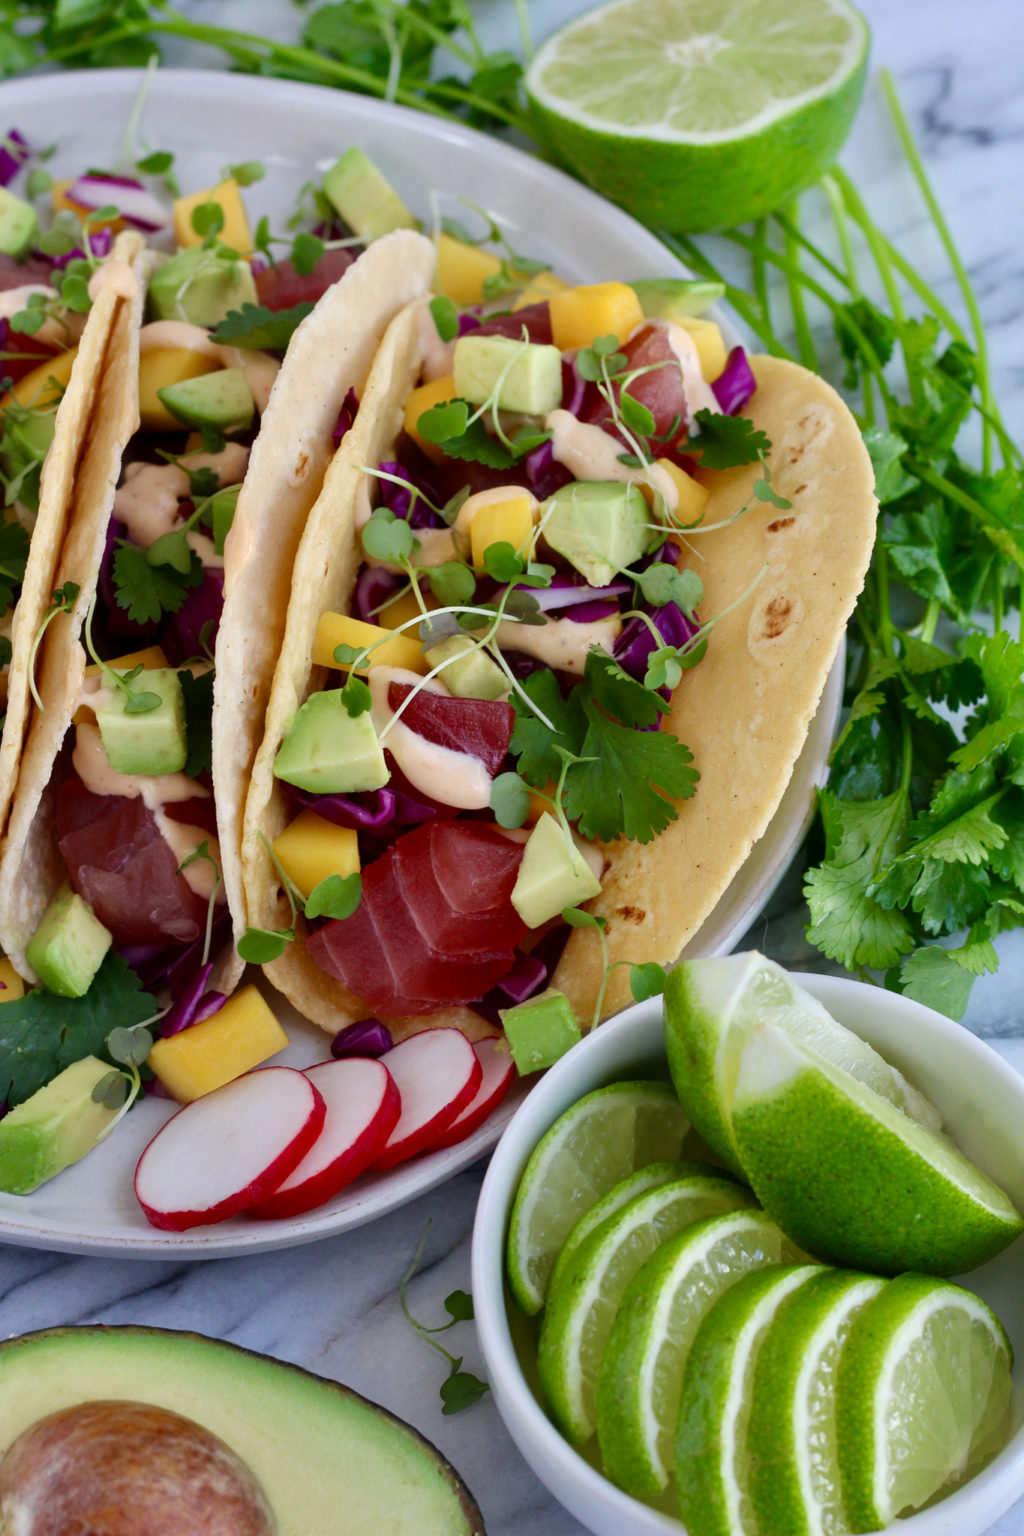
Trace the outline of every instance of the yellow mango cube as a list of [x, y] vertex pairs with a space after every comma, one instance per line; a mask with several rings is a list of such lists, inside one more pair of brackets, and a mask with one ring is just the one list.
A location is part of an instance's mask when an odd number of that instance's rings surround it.
[[534, 275], [529, 284], [514, 300], [511, 307], [514, 312], [518, 310], [548, 300], [553, 294], [566, 291], [571, 285], [550, 270], [545, 270]]
[[[710, 489], [667, 458], [660, 458], [654, 463], [670, 477], [676, 488], [677, 500], [675, 508], [671, 509], [673, 518], [682, 523], [693, 522], [701, 513], [710, 495]], [[642, 480], [639, 486], [649, 505], [653, 506], [655, 498], [654, 488]]]
[[342, 643], [360, 649], [376, 645], [366, 659], [366, 665], [355, 669], [361, 676], [372, 667], [381, 665], [405, 669], [423, 674], [428, 670], [414, 630], [403, 635], [350, 616], [328, 612], [321, 615], [313, 645], [313, 660], [315, 664], [335, 669], [342, 665], [334, 659], [334, 649]]
[[[50, 187], [51, 202], [54, 212], [69, 211], [82, 219], [93, 211], [68, 196], [68, 190], [73, 184], [73, 179], [55, 180]], [[123, 221], [119, 216], [112, 219], [100, 221], [90, 218], [90, 230], [94, 232], [105, 228], [114, 233], [120, 232], [125, 226]]]
[[321, 881], [336, 873], [345, 878], [360, 871], [360, 863], [357, 831], [331, 823], [310, 810], [305, 810], [296, 817], [273, 842], [274, 852], [283, 870], [307, 899]]
[[139, 368], [139, 401], [141, 425], [144, 429], [154, 431], [181, 431], [182, 423], [167, 408], [159, 398], [157, 390], [215, 371], [223, 366], [218, 358], [182, 348], [155, 347], [143, 350], [140, 355]]
[[24, 997], [25, 988], [23, 979], [15, 970], [10, 961], [4, 957], [0, 957], [0, 1005], [4, 1003], [19, 1000]]
[[696, 348], [705, 380], [711, 382], [718, 378], [725, 368], [728, 352], [721, 330], [715, 322], [702, 317], [687, 317], [683, 327], [690, 336]]
[[[401, 625], [422, 616], [422, 609], [414, 594], [409, 588], [399, 594], [400, 595], [384, 605], [374, 617], [384, 629], [396, 629]], [[428, 609], [432, 604], [432, 600], [427, 593], [424, 597]]]
[[614, 335], [618, 344], [624, 343], [632, 332], [644, 322], [642, 308], [635, 292], [629, 285], [617, 281], [568, 288], [549, 297], [553, 344], [561, 350], [590, 346], [597, 337]]
[[[166, 669], [169, 664], [160, 645], [154, 645], [110, 660], [105, 666], [122, 671], [128, 671], [140, 665], [145, 669]], [[92, 663], [86, 666], [84, 673], [85, 678], [100, 677], [104, 670], [104, 666], [98, 663]]]
[[527, 491], [522, 495], [481, 505], [475, 513], [470, 524], [470, 536], [473, 565], [483, 567], [485, 550], [492, 544], [503, 542], [511, 544], [516, 551], [522, 551], [533, 533], [533, 509], [536, 504], [534, 499]]
[[437, 263], [434, 281], [435, 292], [448, 297], [459, 306], [478, 304], [484, 299], [484, 280], [501, 272], [501, 259], [490, 252], [458, 240], [443, 231], [437, 239]]
[[421, 415], [436, 405], [445, 403], [457, 397], [454, 376], [445, 376], [414, 388], [407, 397], [404, 410], [404, 424], [405, 430], [432, 462], [439, 465], [445, 462], [445, 456], [439, 445], [424, 440], [419, 433], [417, 424]]
[[238, 184], [232, 177], [215, 186], [175, 200], [173, 206], [173, 222], [175, 238], [179, 247], [189, 247], [202, 245], [204, 237], [193, 228], [192, 219], [195, 209], [202, 204], [212, 202], [218, 204], [224, 214], [224, 223], [216, 237], [221, 243], [242, 254], [252, 251], [252, 238], [247, 215]]
[[45, 360], [27, 373], [0, 399], [0, 410], [6, 409], [13, 399], [21, 405], [38, 410], [57, 404], [70, 379], [78, 348], [76, 347]]
[[287, 1046], [288, 1038], [262, 995], [254, 985], [242, 988], [227, 1000], [215, 1014], [177, 1034], [156, 1042], [146, 1061], [168, 1092], [181, 1103], [190, 1102], [241, 1076]]

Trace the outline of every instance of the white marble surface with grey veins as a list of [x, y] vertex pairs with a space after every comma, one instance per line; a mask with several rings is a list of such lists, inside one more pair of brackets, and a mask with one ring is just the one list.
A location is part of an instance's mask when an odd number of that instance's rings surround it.
[[[444, 1321], [443, 1297], [470, 1284], [469, 1250], [475, 1203], [485, 1167], [481, 1162], [446, 1186], [372, 1225], [306, 1248], [199, 1264], [74, 1257], [0, 1245], [0, 1335], [73, 1323], [134, 1323], [203, 1331], [337, 1378], [408, 1419], [444, 1451], [474, 1491], [492, 1536], [573, 1536], [582, 1530], [534, 1478], [510, 1440], [489, 1397], [458, 1417], [443, 1417], [438, 1393], [444, 1363], [403, 1319], [398, 1286], [429, 1220], [421, 1269], [407, 1290], [411, 1311], [427, 1325]], [[974, 280], [988, 329], [996, 387], [1008, 425], [1020, 437], [1024, 424], [1024, 200], [1020, 191], [1024, 146], [1024, 30], [1015, 0], [860, 0], [873, 29], [873, 66], [893, 73], [934, 184]], [[959, 299], [872, 82], [843, 160], [883, 226], [959, 314]], [[999, 942], [1001, 970], [977, 983], [965, 1023], [1024, 1071], [1024, 934], [1008, 934]], [[791, 876], [747, 939], [788, 964], [812, 970], [822, 962], [804, 939], [799, 877]], [[195, 2], [185, 8], [203, 19], [295, 39], [304, 13], [284, 0], [224, 0], [216, 5]], [[487, 41], [516, 43], [515, 8], [511, 0], [473, 0]], [[538, 38], [586, 7], [581, 0], [537, 0], [531, 8]], [[469, 1370], [482, 1371], [472, 1324], [464, 1322], [443, 1337]], [[209, 49], [176, 46], [166, 51], [170, 63], [217, 66]], [[1024, 1536], [1024, 1500], [993, 1526], [991, 1536]]]

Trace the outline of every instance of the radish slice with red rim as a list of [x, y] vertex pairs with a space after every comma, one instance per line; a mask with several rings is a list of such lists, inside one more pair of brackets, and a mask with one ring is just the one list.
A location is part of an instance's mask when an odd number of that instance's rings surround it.
[[480, 1085], [474, 1097], [429, 1147], [431, 1151], [452, 1146], [466, 1138], [485, 1121], [506, 1095], [515, 1077], [515, 1066], [504, 1039], [499, 1037], [487, 1037], [474, 1043], [473, 1050], [481, 1064], [482, 1074]]
[[400, 1092], [385, 1065], [379, 1060], [355, 1057], [325, 1061], [304, 1070], [325, 1101], [326, 1117], [319, 1136], [303, 1159], [268, 1198], [249, 1208], [248, 1215], [261, 1218], [290, 1217], [305, 1213], [329, 1200], [373, 1163], [384, 1147], [401, 1114]]
[[163, 1230], [178, 1231], [223, 1220], [264, 1199], [289, 1175], [317, 1139], [327, 1113], [323, 1097], [303, 1073], [289, 1067], [275, 1066], [254, 1070], [182, 1107], [161, 1129], [142, 1153], [135, 1174], [135, 1193], [150, 1223]]
[[411, 1035], [394, 1047], [381, 1059], [396, 1082], [401, 1097], [402, 1113], [382, 1153], [373, 1165], [378, 1170], [387, 1169], [432, 1146], [436, 1137], [454, 1120], [475, 1096], [482, 1077], [481, 1065], [469, 1041], [458, 1029], [437, 1027]]

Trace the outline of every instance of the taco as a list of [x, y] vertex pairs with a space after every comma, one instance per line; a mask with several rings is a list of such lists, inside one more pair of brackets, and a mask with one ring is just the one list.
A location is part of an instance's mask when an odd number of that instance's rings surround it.
[[786, 786], [869, 564], [877, 509], [871, 467], [853, 419], [833, 390], [798, 365], [731, 352], [712, 322], [644, 314], [639, 298], [649, 284], [567, 289], [495, 318], [477, 310], [444, 342], [422, 304], [393, 321], [373, 367], [355, 424], [328, 472], [297, 557], [282, 650], [245, 808], [243, 866], [249, 923], [279, 935], [282, 950], [266, 973], [305, 1015], [333, 1032], [372, 1014], [396, 1037], [437, 1024], [456, 1024], [473, 1038], [499, 1027], [500, 1010], [550, 983], [565, 992], [584, 1026], [628, 1001], [628, 966], [608, 969], [592, 919], [560, 915], [582, 905], [604, 925], [607, 962], [673, 963], [763, 832]]
[[[161, 1028], [178, 1029], [214, 1010], [243, 970], [230, 936], [239, 882], [212, 770], [214, 734], [231, 734], [226, 783], [246, 770], [284, 614], [290, 570], [301, 527], [387, 321], [428, 285], [433, 249], [420, 236], [404, 231], [351, 263], [300, 324], [295, 313], [264, 350], [248, 340], [217, 340], [226, 318], [252, 288], [246, 259], [214, 237], [164, 258], [138, 250], [90, 407], [54, 569], [41, 590], [53, 595], [44, 632], [24, 625], [12, 664], [14, 677], [33, 681], [40, 702], [31, 714], [0, 867], [0, 942], [22, 976], [38, 980], [31, 941], [56, 904], [79, 897], [101, 933], [149, 990], [168, 986], [175, 1006]], [[214, 705], [214, 658], [222, 665]]]

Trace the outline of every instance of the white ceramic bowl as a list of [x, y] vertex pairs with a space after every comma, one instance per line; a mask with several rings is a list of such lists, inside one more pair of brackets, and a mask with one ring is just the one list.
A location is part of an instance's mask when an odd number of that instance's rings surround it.
[[[538, 1083], [506, 1129], [492, 1159], [481, 1192], [473, 1235], [472, 1282], [477, 1331], [498, 1410], [524, 1458], [561, 1503], [597, 1536], [681, 1536], [681, 1522], [641, 1504], [617, 1489], [561, 1437], [542, 1408], [535, 1366], [535, 1324], [519, 1315], [504, 1280], [504, 1249], [509, 1215], [517, 1184], [532, 1149], [558, 1116], [584, 1094], [618, 1079], [667, 1075], [660, 997], [635, 1006], [588, 1037]], [[900, 996], [856, 981], [811, 975], [800, 979], [840, 1022], [859, 1033], [908, 1076], [941, 1110], [948, 1129], [968, 1156], [1004, 1187], [1019, 1208], [1024, 1209], [1024, 1079], [960, 1025]], [[979, 1476], [935, 1506], [896, 1524], [901, 1536], [980, 1536], [1024, 1491], [1024, 1242], [1024, 1237], [964, 1281], [993, 1307], [1008, 1330], [1018, 1363], [1014, 1373], [1014, 1431], [1008, 1446]]]

